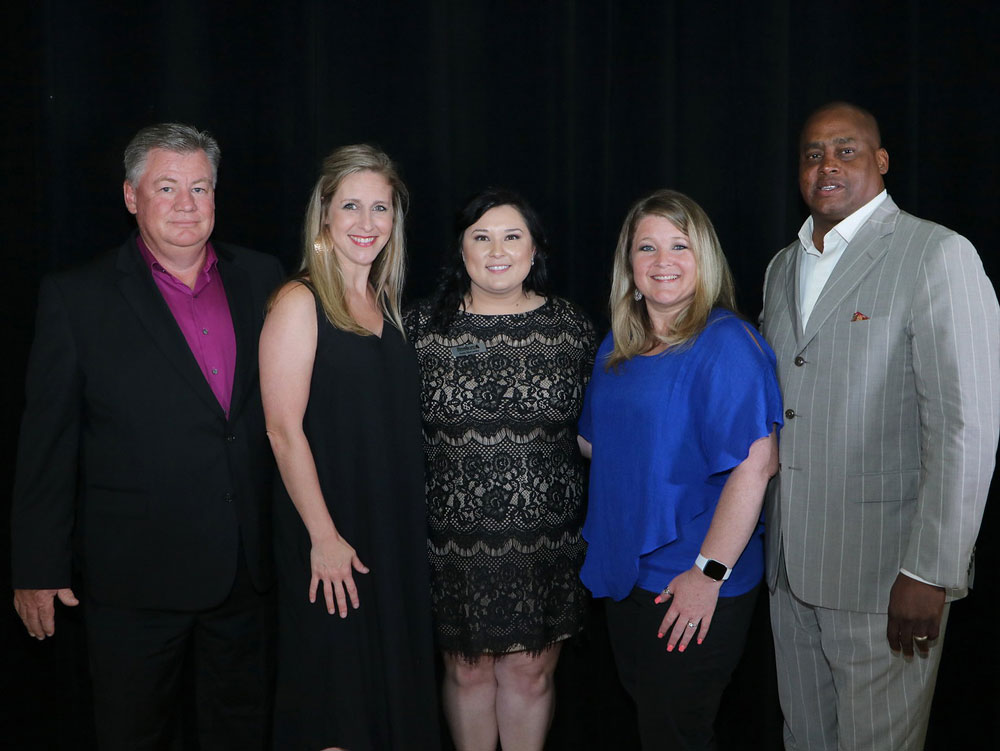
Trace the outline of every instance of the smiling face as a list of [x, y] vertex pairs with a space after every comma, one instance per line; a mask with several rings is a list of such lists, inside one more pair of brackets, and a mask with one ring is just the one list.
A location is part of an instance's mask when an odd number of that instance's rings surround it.
[[371, 171], [363, 171], [347, 175], [341, 182], [331, 199], [326, 215], [326, 224], [334, 250], [342, 267], [349, 266], [370, 267], [390, 238], [393, 225], [393, 196], [391, 186], [382, 175]]
[[214, 192], [212, 167], [204, 151], [181, 153], [156, 148], [149, 151], [144, 171], [135, 186], [126, 181], [123, 187], [126, 207], [135, 216], [143, 240], [154, 256], [163, 261], [203, 249], [214, 228]]
[[884, 188], [883, 176], [888, 172], [888, 155], [884, 148], [880, 148], [877, 126], [871, 117], [851, 107], [839, 106], [819, 111], [810, 118], [804, 127], [800, 144], [800, 159], [799, 178], [800, 190], [814, 220], [814, 236], [821, 238], [838, 223], [878, 195]]
[[655, 329], [661, 333], [667, 330], [676, 316], [688, 306], [694, 298], [697, 285], [697, 264], [688, 236], [679, 229], [668, 219], [659, 215], [649, 214], [642, 217], [636, 226], [630, 250], [632, 275], [636, 288], [643, 294], [646, 308]]
[[462, 256], [471, 281], [471, 293], [473, 297], [487, 295], [492, 298], [506, 298], [522, 295], [524, 281], [530, 271], [535, 249], [535, 245], [524, 218], [518, 210], [510, 205], [500, 205], [490, 209], [464, 231], [462, 242]]

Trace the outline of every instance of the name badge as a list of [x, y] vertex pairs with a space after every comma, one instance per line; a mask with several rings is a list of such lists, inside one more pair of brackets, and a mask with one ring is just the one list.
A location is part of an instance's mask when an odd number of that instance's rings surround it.
[[451, 353], [454, 358], [458, 358], [478, 354], [486, 351], [486, 345], [480, 341], [476, 341], [455, 346], [451, 348]]

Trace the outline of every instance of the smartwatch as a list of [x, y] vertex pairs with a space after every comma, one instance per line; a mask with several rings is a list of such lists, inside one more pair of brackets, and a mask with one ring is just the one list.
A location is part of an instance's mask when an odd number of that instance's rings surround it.
[[716, 560], [706, 558], [699, 553], [696, 559], [695, 564], [705, 575], [714, 580], [720, 582], [728, 579], [732, 570], [724, 564]]

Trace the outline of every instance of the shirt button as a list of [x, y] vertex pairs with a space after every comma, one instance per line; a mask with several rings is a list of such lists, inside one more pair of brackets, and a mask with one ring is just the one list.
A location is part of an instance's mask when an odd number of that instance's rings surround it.
[[203, 335], [207, 335], [208, 334], [208, 330], [207, 328], [203, 328], [202, 331]]
[[801, 356], [796, 356], [794, 360], [794, 364], [799, 367], [803, 366], [806, 362], [806, 360]]
[[212, 368], [211, 372], [213, 373], [211, 374], [218, 374], [218, 369], [216, 368]]
[[233, 497], [232, 494], [227, 492], [225, 495], [224, 499], [227, 503], [231, 503], [233, 501]]
[[790, 409], [786, 409], [784, 414], [786, 418], [790, 420], [796, 417], [796, 413], [793, 409], [789, 408]]
[[226, 441], [231, 443], [235, 441], [236, 439], [235, 435], [231, 434], [230, 434], [226, 436]]

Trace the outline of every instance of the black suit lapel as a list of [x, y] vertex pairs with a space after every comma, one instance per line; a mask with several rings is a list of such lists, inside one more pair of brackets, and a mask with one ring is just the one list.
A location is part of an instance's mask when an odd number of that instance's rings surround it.
[[233, 388], [230, 407], [230, 419], [238, 413], [246, 396], [252, 389], [257, 373], [257, 351], [258, 335], [263, 311], [255, 308], [249, 276], [241, 267], [232, 261], [228, 253], [216, 246], [216, 251], [219, 258], [218, 266], [227, 298], [236, 340], [236, 358]]
[[120, 273], [117, 283], [118, 288], [149, 335], [150, 344], [161, 350], [167, 360], [207, 404], [221, 413], [222, 409], [204, 376], [169, 308], [162, 296], [140, 254], [133, 237], [119, 251], [116, 267]]

